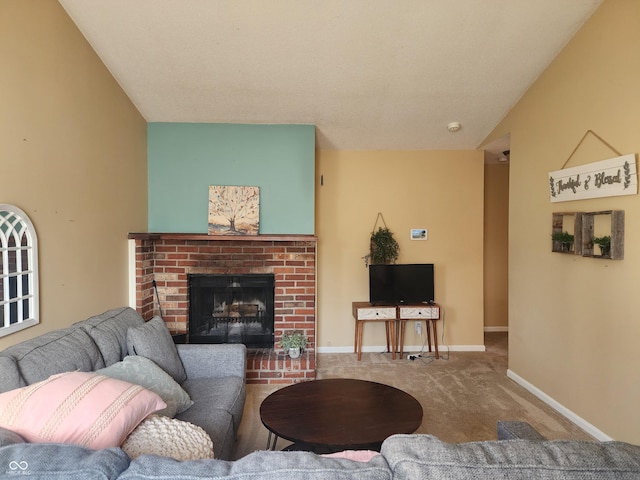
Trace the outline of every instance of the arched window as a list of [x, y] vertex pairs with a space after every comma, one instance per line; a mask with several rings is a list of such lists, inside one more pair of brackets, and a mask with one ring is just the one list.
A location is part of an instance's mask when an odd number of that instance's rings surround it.
[[37, 237], [33, 225], [27, 215], [20, 209], [12, 205], [0, 204], [0, 337], [23, 329], [39, 323], [38, 278], [38, 264]]

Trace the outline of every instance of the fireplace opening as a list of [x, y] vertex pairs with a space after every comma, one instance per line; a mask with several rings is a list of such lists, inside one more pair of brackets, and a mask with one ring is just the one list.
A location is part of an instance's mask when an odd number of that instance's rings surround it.
[[193, 274], [188, 276], [189, 306], [188, 330], [190, 343], [243, 343], [249, 348], [274, 348], [274, 305], [275, 283], [273, 274], [235, 274], [229, 275]]

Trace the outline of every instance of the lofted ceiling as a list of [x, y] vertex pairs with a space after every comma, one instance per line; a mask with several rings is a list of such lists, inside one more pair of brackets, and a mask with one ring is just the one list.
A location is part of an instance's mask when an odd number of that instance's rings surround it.
[[[318, 149], [363, 150], [476, 149], [600, 4], [602, 0], [131, 0], [58, 0], [147, 121], [265, 124], [315, 124]], [[509, 144], [503, 139], [490, 146], [497, 154]], [[463, 128], [452, 134], [446, 125], [458, 121]]]

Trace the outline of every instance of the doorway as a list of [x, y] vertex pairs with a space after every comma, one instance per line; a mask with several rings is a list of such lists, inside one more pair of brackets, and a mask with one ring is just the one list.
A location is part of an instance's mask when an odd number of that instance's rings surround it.
[[510, 139], [508, 135], [485, 146], [484, 214], [484, 332], [508, 332], [508, 257], [509, 175], [511, 158], [510, 151]]

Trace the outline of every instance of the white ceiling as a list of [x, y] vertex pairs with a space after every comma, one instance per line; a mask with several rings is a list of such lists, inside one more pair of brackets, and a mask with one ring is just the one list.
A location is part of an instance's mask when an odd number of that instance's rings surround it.
[[[479, 145], [600, 4], [600, 0], [58, 0], [148, 122], [197, 122], [267, 124], [315, 124], [318, 146], [324, 149], [365, 150], [474, 149]], [[447, 125], [455, 120], [463, 125], [457, 133], [449, 133]]]

